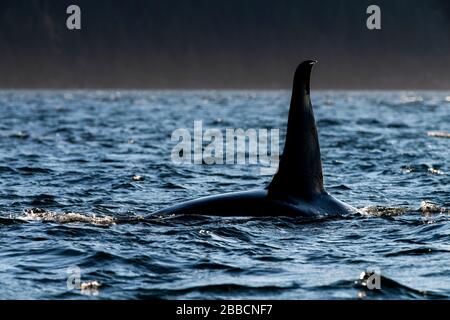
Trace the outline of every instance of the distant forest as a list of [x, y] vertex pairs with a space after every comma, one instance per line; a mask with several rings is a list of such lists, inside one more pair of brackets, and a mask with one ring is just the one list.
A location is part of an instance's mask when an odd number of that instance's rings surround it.
[[[0, 0], [0, 87], [7, 88], [238, 88], [289, 88], [295, 65], [303, 59], [314, 58], [320, 60], [312, 82], [317, 88], [356, 89], [450, 89], [450, 1], [446, 0], [321, 0], [313, 1], [291, 0], [47, 0]], [[381, 9], [382, 29], [370, 31], [366, 27], [366, 7], [376, 3]], [[81, 30], [71, 31], [66, 28], [66, 7], [76, 3], [81, 9]]]

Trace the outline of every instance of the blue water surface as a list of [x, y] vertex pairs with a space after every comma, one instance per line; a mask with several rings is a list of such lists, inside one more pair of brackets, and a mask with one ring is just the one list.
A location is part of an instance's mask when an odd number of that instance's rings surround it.
[[[264, 187], [271, 177], [260, 173], [260, 165], [175, 165], [171, 159], [171, 152], [176, 143], [171, 140], [172, 132], [179, 128], [193, 129], [194, 120], [202, 120], [204, 128], [280, 129], [282, 149], [290, 95], [289, 91], [0, 91], [0, 299], [134, 299], [153, 298], [176, 299], [441, 299], [450, 298], [450, 140], [446, 135], [450, 130], [450, 92], [378, 92], [318, 91], [312, 97], [320, 137], [326, 188], [334, 196], [360, 209], [361, 216], [328, 219], [180, 216], [153, 217], [151, 212], [177, 202], [213, 194]], [[371, 288], [367, 279], [370, 275], [379, 277], [381, 288]]]

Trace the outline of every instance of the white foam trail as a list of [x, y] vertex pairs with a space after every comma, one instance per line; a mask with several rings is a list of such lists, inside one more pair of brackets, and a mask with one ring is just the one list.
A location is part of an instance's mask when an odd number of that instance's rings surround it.
[[438, 214], [447, 212], [446, 211], [446, 209], [438, 206], [438, 205], [429, 201], [422, 201], [420, 205], [420, 211], [425, 215], [430, 214], [434, 214], [438, 213]]
[[415, 212], [420, 211], [423, 215], [438, 214], [445, 214], [446, 212], [450, 213], [450, 211], [445, 208], [441, 207], [436, 204], [429, 201], [422, 201], [418, 210], [410, 208], [402, 207], [395, 207], [373, 206], [369, 206], [359, 209], [359, 212], [364, 215], [371, 216], [396, 216], [404, 214], [408, 212]]
[[64, 224], [67, 223], [86, 223], [100, 225], [112, 225], [116, 223], [116, 219], [110, 216], [104, 216], [98, 217], [94, 215], [86, 215], [78, 213], [71, 212], [67, 213], [60, 213], [48, 211], [40, 209], [27, 209], [21, 218], [25, 220], [38, 221], [48, 221], [60, 223]]
[[95, 280], [95, 281], [84, 282], [80, 284], [80, 293], [84, 295], [98, 296], [99, 292], [98, 288], [101, 287], [101, 283]]
[[374, 206], [367, 206], [369, 207], [364, 207], [360, 209], [359, 210], [360, 213], [364, 215], [371, 216], [394, 216], [401, 215], [411, 210], [407, 208], [394, 207]]
[[427, 134], [427, 136], [431, 137], [446, 138], [450, 138], [450, 133], [445, 131], [428, 131]]

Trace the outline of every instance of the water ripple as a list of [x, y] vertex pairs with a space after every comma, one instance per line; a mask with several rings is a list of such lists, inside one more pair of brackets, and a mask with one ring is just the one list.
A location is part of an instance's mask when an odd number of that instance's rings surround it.
[[[449, 151], [450, 113], [448, 92], [314, 92], [313, 97], [320, 138], [326, 186], [330, 193], [360, 209], [360, 214], [350, 217], [295, 218], [279, 217], [211, 217], [177, 215], [151, 216], [151, 212], [176, 202], [213, 194], [263, 187], [270, 177], [258, 175], [258, 166], [175, 165], [169, 160], [174, 143], [170, 139], [172, 131], [181, 127], [192, 131], [194, 120], [201, 120], [209, 128], [279, 128], [284, 138], [290, 91], [0, 91], [2, 118], [0, 122], [0, 248], [0, 298], [35, 299], [111, 299], [159, 298], [194, 299], [208, 298], [235, 299], [282, 298], [291, 299], [448, 299], [450, 295], [448, 239], [450, 235]], [[367, 279], [359, 277], [373, 266], [381, 272], [381, 289], [368, 289]], [[80, 267], [83, 289], [67, 290], [68, 271]]]

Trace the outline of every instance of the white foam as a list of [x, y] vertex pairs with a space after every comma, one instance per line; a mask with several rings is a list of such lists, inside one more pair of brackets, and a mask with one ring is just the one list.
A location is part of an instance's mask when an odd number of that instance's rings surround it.
[[38, 221], [48, 221], [60, 223], [86, 223], [100, 225], [113, 225], [116, 221], [114, 217], [108, 216], [103, 216], [99, 217], [95, 215], [86, 215], [72, 212], [64, 213], [53, 212], [40, 209], [27, 209], [21, 218], [25, 220]]
[[364, 207], [360, 209], [359, 210], [360, 213], [364, 215], [371, 216], [396, 216], [401, 215], [411, 210], [407, 208], [394, 207], [372, 206], [367, 206], [369, 207]]
[[420, 205], [420, 211], [424, 214], [441, 213], [445, 213], [446, 209], [438, 206], [438, 205], [429, 201], [422, 201]]
[[431, 137], [446, 138], [450, 138], [450, 134], [449, 132], [441, 131], [429, 131], [428, 130], [427, 135]]

